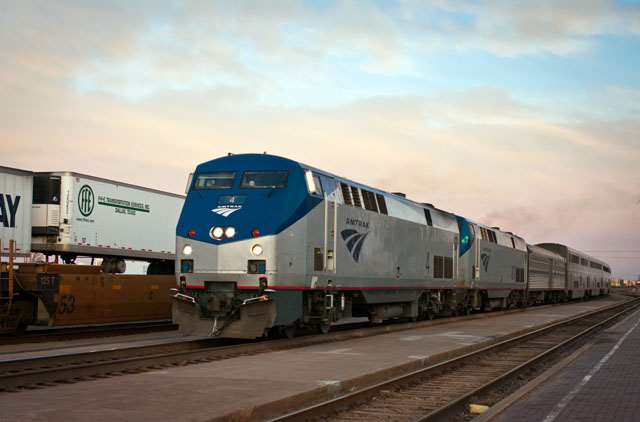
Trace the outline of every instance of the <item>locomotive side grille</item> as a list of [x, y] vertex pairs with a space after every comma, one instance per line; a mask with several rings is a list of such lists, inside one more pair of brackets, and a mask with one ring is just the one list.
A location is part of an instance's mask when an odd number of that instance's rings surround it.
[[426, 220], [428, 226], [433, 226], [431, 215], [429, 210], [425, 208], [424, 211], [425, 216]]
[[353, 204], [350, 191], [349, 186], [344, 183], [340, 182], [340, 184], [344, 200], [344, 203], [349, 205], [353, 205]]
[[377, 201], [378, 206], [380, 213], [385, 214], [385, 215], [388, 214], [385, 198], [384, 196], [379, 194], [375, 194]]
[[353, 202], [356, 207], [362, 208], [362, 204], [359, 193], [358, 188], [353, 186], [350, 186], [353, 199]]
[[443, 257], [439, 256], [434, 256], [434, 278], [443, 278], [444, 272], [444, 262]]
[[438, 278], [453, 279], [453, 257], [434, 256], [434, 278]]
[[453, 258], [449, 257], [444, 257], [444, 278], [448, 279], [452, 279], [453, 277]]
[[314, 271], [323, 271], [323, 256], [322, 249], [318, 248], [314, 248]]
[[364, 202], [365, 208], [366, 209], [371, 211], [378, 212], [378, 208], [376, 202], [375, 194], [372, 192], [362, 189], [361, 190]]

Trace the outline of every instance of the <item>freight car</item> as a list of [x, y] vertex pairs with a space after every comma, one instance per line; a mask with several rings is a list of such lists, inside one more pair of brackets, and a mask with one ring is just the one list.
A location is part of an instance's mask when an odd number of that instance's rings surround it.
[[[0, 332], [20, 332], [36, 322], [39, 305], [46, 310], [49, 326], [133, 321], [169, 318], [171, 305], [167, 292], [174, 285], [175, 227], [184, 197], [160, 191], [70, 172], [34, 173], [0, 166], [1, 204], [0, 208], [2, 265], [0, 272]], [[60, 256], [70, 264], [79, 256], [103, 259], [101, 266], [17, 263], [16, 257], [28, 257], [31, 251]], [[116, 274], [125, 271], [124, 258], [149, 262], [147, 275]]]
[[[519, 236], [477, 223], [426, 204], [409, 201], [402, 195], [381, 191], [288, 159], [269, 155], [243, 154], [220, 158], [199, 165], [189, 184], [188, 194], [177, 227], [177, 287], [173, 296], [173, 322], [179, 324], [181, 332], [192, 335], [255, 338], [275, 329], [291, 337], [299, 327], [313, 326], [326, 333], [331, 322], [350, 316], [367, 316], [375, 323], [396, 317], [410, 320], [515, 306], [524, 306], [539, 295], [530, 296], [527, 266], [532, 261], [526, 242]], [[549, 297], [563, 299], [570, 296], [551, 293]], [[544, 288], [555, 289], [557, 278]]]
[[[10, 275], [8, 268], [3, 269], [0, 278], [4, 298], [12, 297], [11, 301], [5, 300], [0, 317], [0, 332], [19, 334], [24, 332], [28, 326], [36, 323], [39, 303], [44, 307], [48, 319], [46, 323], [49, 327], [85, 324], [99, 324], [119, 322], [167, 319], [171, 311], [171, 304], [167, 294], [176, 281], [174, 275], [152, 275], [104, 274], [99, 266], [80, 265], [36, 264], [20, 263]], [[14, 294], [10, 296], [8, 292], [9, 281], [12, 281]]]

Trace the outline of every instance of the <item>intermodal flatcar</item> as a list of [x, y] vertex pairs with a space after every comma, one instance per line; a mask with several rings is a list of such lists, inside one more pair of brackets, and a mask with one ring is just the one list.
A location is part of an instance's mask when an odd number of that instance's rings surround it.
[[[0, 332], [21, 332], [37, 321], [39, 311], [46, 310], [49, 326], [119, 322], [169, 318], [171, 306], [168, 290], [175, 285], [175, 229], [184, 197], [169, 193], [71, 172], [36, 173], [0, 166], [0, 252], [3, 261], [0, 265]], [[16, 257], [29, 258], [31, 251], [59, 256], [67, 263], [73, 263], [78, 256], [101, 258], [102, 266], [69, 265], [17, 262]], [[124, 259], [148, 261], [148, 275], [117, 274], [125, 271]]]

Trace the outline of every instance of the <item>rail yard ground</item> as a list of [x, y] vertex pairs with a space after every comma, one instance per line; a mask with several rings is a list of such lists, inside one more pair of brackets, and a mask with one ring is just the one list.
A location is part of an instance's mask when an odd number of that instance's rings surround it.
[[637, 363], [638, 351], [640, 347], [640, 312], [637, 311], [623, 321], [610, 329], [593, 343], [586, 345], [551, 368], [532, 382], [525, 385], [502, 402], [477, 419], [477, 422], [493, 421], [498, 422], [517, 420], [521, 422], [537, 421], [554, 422], [574, 421], [578, 420], [587, 422], [604, 421], [637, 421], [640, 413], [640, 367]]
[[[435, 362], [531, 329], [610, 305], [622, 299], [613, 297], [558, 306], [534, 308], [521, 312], [506, 314], [498, 313], [493, 316], [471, 320], [460, 320], [393, 333], [245, 356], [198, 364], [163, 368], [138, 374], [115, 376], [92, 381], [56, 385], [52, 387], [0, 394], [1, 417], [8, 420], [26, 421], [59, 420], [109, 420], [203, 421], [216, 420], [261, 420], [350, 391], [408, 370], [417, 369]], [[556, 404], [545, 398], [550, 412]], [[640, 337], [640, 333], [633, 331], [628, 340]], [[621, 363], [615, 354], [610, 361]], [[604, 366], [600, 372], [607, 374]], [[638, 318], [637, 311], [631, 318]], [[96, 347], [87, 343], [86, 348]]]

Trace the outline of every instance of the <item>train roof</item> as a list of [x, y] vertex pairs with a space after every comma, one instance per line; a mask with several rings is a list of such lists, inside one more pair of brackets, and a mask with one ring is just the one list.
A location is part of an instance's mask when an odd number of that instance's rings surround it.
[[13, 175], [29, 176], [35, 174], [31, 171], [4, 166], [0, 166], [0, 173], [15, 174]]
[[145, 187], [128, 183], [99, 177], [71, 171], [50, 171], [46, 172], [34, 172], [33, 176], [65, 176], [78, 177], [100, 182], [117, 185], [118, 186], [126, 187], [167, 196], [184, 199], [184, 195], [177, 194], [152, 188]]
[[579, 257], [601, 265], [605, 268], [609, 270], [608, 273], [611, 273], [610, 267], [608, 263], [578, 250], [572, 248], [566, 245], [561, 244], [557, 243], [543, 243], [535, 245], [537, 246], [551, 251], [560, 254], [570, 261], [570, 255], [574, 255]]
[[457, 221], [454, 214], [432, 206], [410, 200], [396, 194], [372, 187], [291, 159], [269, 154], [237, 154], [217, 158], [198, 165], [196, 171], [208, 171], [218, 168], [219, 160], [232, 163], [237, 160], [246, 160], [249, 166], [254, 165], [256, 170], [264, 167], [265, 158], [269, 164], [274, 165], [280, 161], [286, 167], [291, 168], [296, 165], [304, 171], [310, 171], [317, 175], [329, 178], [342, 183], [384, 196], [389, 213], [394, 217], [427, 225], [424, 209], [429, 209], [434, 227], [458, 233]]
[[527, 243], [527, 247], [532, 254], [541, 256], [554, 259], [555, 260], [559, 260], [566, 261], [565, 257], [548, 249], [539, 246], [528, 244]]
[[[407, 220], [426, 224], [426, 218], [422, 210], [426, 209], [430, 212], [434, 226], [443, 229], [450, 231], [459, 232], [456, 217], [458, 216], [451, 212], [440, 209], [428, 203], [414, 201], [396, 193], [386, 191], [366, 185], [307, 164], [284, 157], [263, 153], [265, 154], [246, 153], [248, 154], [232, 154], [214, 159], [201, 164], [197, 167], [206, 171], [208, 166], [219, 160], [226, 160], [230, 158], [252, 160], [262, 160], [268, 157], [269, 161], [276, 162], [280, 160], [287, 163], [289, 166], [296, 165], [300, 166], [303, 170], [309, 170], [316, 174], [331, 178], [339, 182], [345, 183], [384, 196], [386, 201], [390, 201], [391, 208], [395, 208], [396, 213], [395, 217]], [[524, 239], [517, 235], [484, 225], [460, 216], [462, 218], [476, 225], [498, 233], [504, 236], [511, 236], [518, 241], [518, 249], [526, 250], [526, 243]], [[503, 239], [502, 243], [508, 246], [512, 246]], [[405, 209], [401, 209], [403, 204]]]
[[[341, 182], [384, 196], [386, 201], [390, 201], [386, 207], [393, 209], [396, 204], [396, 213], [401, 214], [394, 216], [407, 220], [427, 224], [423, 209], [429, 210], [433, 224], [437, 228], [455, 232], [459, 231], [455, 214], [438, 208], [430, 204], [417, 202], [400, 195], [399, 193], [394, 193], [375, 188], [329, 172], [321, 170], [303, 163], [299, 163], [303, 169], [310, 170], [315, 173], [329, 177]], [[410, 208], [402, 210], [403, 205]], [[410, 212], [411, 209], [416, 212]]]

